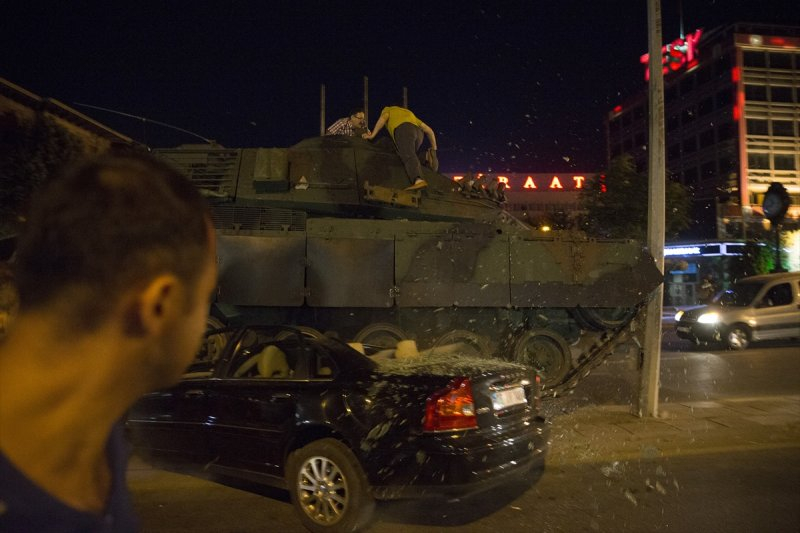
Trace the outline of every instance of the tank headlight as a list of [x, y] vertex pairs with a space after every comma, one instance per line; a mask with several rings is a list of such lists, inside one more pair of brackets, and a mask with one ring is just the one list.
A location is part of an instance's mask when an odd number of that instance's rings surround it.
[[698, 317], [697, 323], [708, 324], [716, 324], [719, 320], [719, 314], [716, 312], [710, 312], [708, 313], [704, 313]]
[[684, 311], [680, 310], [676, 312], [674, 316], [674, 321], [680, 321], [684, 314]]

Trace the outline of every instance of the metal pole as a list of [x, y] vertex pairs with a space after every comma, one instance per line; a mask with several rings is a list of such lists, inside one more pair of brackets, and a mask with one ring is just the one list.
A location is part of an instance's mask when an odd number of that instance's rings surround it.
[[[649, 123], [648, 176], [649, 182], [647, 243], [650, 251], [660, 272], [664, 272], [665, 191], [665, 154], [664, 105], [662, 59], [661, 0], [648, 0], [649, 58]], [[658, 387], [660, 368], [663, 292], [663, 283], [654, 290], [648, 305], [646, 316], [643, 363], [641, 377], [638, 412], [639, 416], [649, 416], [656, 417], [658, 413]]]
[[321, 83], [320, 100], [320, 136], [325, 136], [326, 126], [325, 116], [326, 108], [326, 100], [325, 85]]

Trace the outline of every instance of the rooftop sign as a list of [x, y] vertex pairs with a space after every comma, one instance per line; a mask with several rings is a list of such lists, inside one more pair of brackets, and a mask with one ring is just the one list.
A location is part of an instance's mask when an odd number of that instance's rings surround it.
[[[683, 70], [687, 70], [698, 64], [697, 53], [697, 44], [702, 35], [702, 29], [697, 29], [694, 33], [686, 36], [685, 38], [681, 37], [662, 47], [662, 56], [663, 74], [665, 75]], [[649, 53], [640, 56], [640, 62], [646, 66], [645, 79], [649, 80], [650, 76], [649, 65]]]

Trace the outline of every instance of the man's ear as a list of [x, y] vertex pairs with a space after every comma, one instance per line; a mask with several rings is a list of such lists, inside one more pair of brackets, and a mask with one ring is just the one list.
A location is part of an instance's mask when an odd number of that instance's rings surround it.
[[143, 335], [160, 334], [177, 313], [181, 312], [182, 294], [180, 282], [173, 274], [162, 274], [152, 279], [137, 295], [136, 304], [132, 310], [134, 314], [129, 322], [129, 326], [134, 326], [134, 331]]

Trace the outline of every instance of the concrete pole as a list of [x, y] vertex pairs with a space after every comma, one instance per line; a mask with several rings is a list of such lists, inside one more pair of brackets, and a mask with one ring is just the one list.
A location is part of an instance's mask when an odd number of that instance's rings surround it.
[[[648, 0], [649, 66], [650, 77], [648, 86], [649, 102], [648, 180], [649, 178], [647, 244], [660, 272], [664, 272], [665, 210], [665, 157], [664, 100], [662, 62], [661, 0]], [[663, 283], [653, 291], [647, 308], [643, 351], [644, 355], [639, 396], [638, 416], [658, 417], [658, 402], [662, 325]]]
[[321, 83], [320, 98], [320, 136], [325, 136], [326, 126], [325, 114], [326, 110], [326, 104], [325, 85]]

